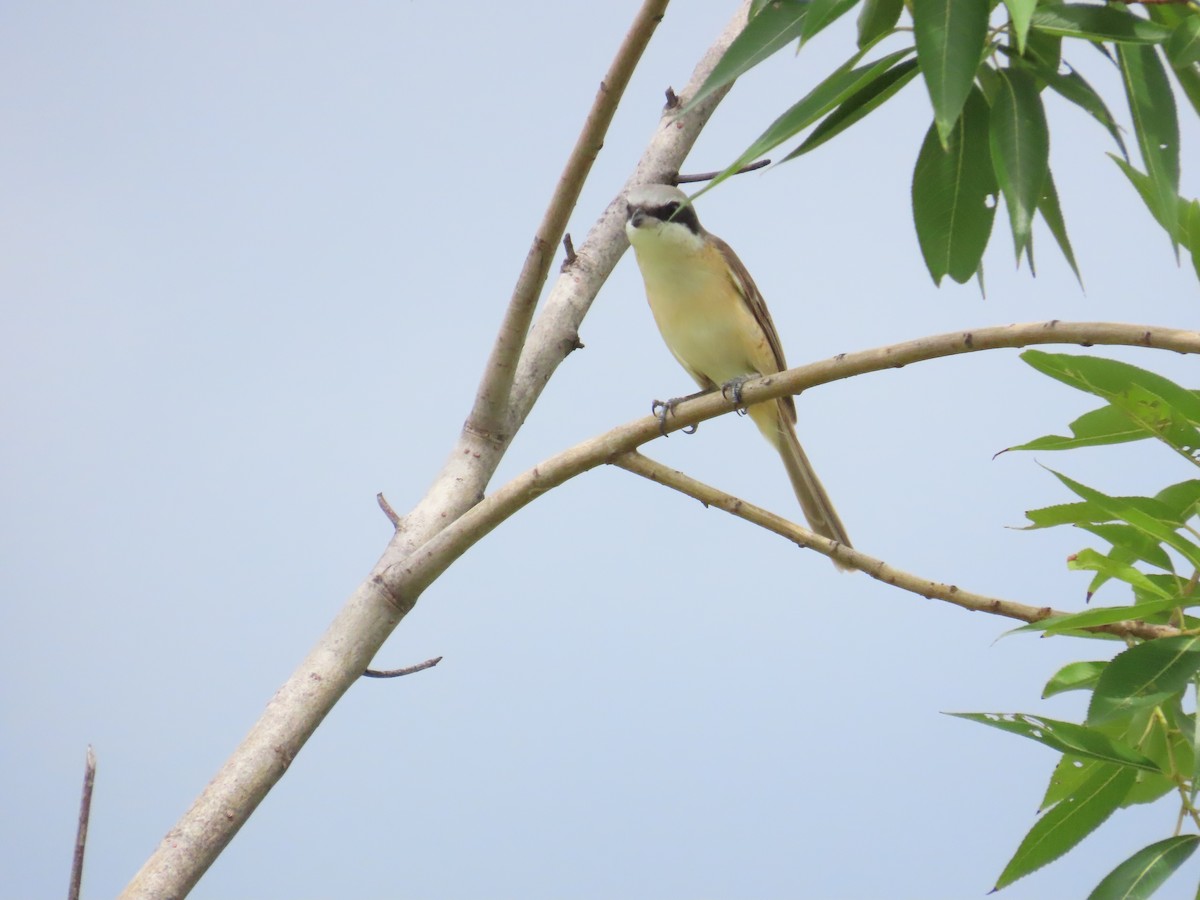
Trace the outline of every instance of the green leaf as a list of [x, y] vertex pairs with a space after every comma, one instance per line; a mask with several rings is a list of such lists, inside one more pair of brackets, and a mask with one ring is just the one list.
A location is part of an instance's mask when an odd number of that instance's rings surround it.
[[1045, 435], [1027, 443], [1008, 448], [1017, 451], [1058, 451], [1131, 442], [1151, 438], [1153, 434], [1133, 421], [1120, 407], [1110, 404], [1080, 416], [1069, 425], [1071, 436], [1055, 435]]
[[1189, 67], [1173, 67], [1173, 74], [1197, 115], [1200, 115], [1200, 65], [1194, 65]]
[[1083, 282], [1065, 226], [1052, 173], [1047, 169], [1045, 182], [1041, 197], [1038, 202], [1037, 208], [1082, 288]]
[[804, 19], [800, 39], [801, 46], [842, 15], [850, 8], [856, 4], [859, 0], [811, 0], [808, 13]]
[[1091, 356], [1047, 353], [1035, 350], [1027, 350], [1021, 354], [1022, 360], [1047, 375], [1080, 390], [1095, 394], [1121, 409], [1134, 424], [1170, 446], [1190, 461], [1196, 462], [1200, 446], [1200, 394], [1186, 389], [1161, 376], [1127, 363]]
[[678, 114], [683, 114], [757, 65], [801, 36], [804, 20], [810, 5], [809, 0], [772, 0], [763, 6], [759, 12], [751, 17], [742, 32], [734, 39], [699, 90]]
[[818, 124], [804, 141], [780, 162], [789, 161], [814, 149], [848, 128], [884, 103], [912, 80], [918, 72], [916, 60], [907, 60], [883, 73], [849, 97]]
[[1156, 705], [1185, 687], [1200, 668], [1200, 636], [1181, 636], [1146, 641], [1118, 654], [1105, 669], [1098, 681], [1089, 705], [1088, 723], [1094, 725], [1127, 713], [1138, 707]]
[[1070, 850], [1111, 816], [1121, 805], [1137, 777], [1135, 769], [1107, 765], [1101, 767], [1077, 790], [1057, 804], [1034, 824], [997, 880], [994, 890], [998, 890], [1058, 858]]
[[992, 105], [989, 132], [991, 153], [994, 169], [1008, 209], [1018, 264], [1022, 255], [1030, 246], [1033, 213], [1042, 197], [1048, 171], [1049, 137], [1044, 110], [1032, 76], [1019, 68], [999, 71], [999, 89]]
[[1077, 690], [1090, 690], [1094, 685], [1102, 672], [1107, 665], [1107, 661], [1079, 661], [1063, 666], [1047, 683], [1042, 694], [1043, 699], [1062, 693]]
[[1110, 7], [1103, 7], [1080, 4], [1049, 3], [1038, 7], [1032, 15], [1032, 27], [1037, 30], [1066, 37], [1080, 38], [1092, 41], [1111, 41], [1119, 43], [1161, 43], [1169, 38], [1171, 30], [1125, 11]]
[[1149, 897], [1194, 851], [1200, 839], [1198, 835], [1180, 835], [1151, 844], [1134, 854], [1111, 871], [1090, 894], [1088, 900], [1142, 900]]
[[1016, 39], [1018, 52], [1024, 55], [1033, 11], [1037, 4], [1037, 0], [1003, 0], [1010, 16], [1011, 27]]
[[697, 196], [711, 189], [748, 163], [762, 156], [810, 125], [838, 104], [875, 82], [896, 63], [912, 53], [912, 47], [891, 53], [872, 63], [856, 68], [852, 67], [862, 56], [861, 52], [854, 55], [772, 123], [746, 150], [704, 188]]
[[[1174, 569], [1171, 559], [1159, 543], [1131, 526], [1117, 523], [1104, 523], [1102, 524], [1080, 524], [1079, 527], [1108, 541], [1116, 551], [1120, 551], [1130, 562], [1142, 560], [1171, 573]], [[1165, 592], [1173, 597], [1178, 596], [1176, 591]], [[1160, 593], [1154, 590], [1153, 594]]]
[[997, 190], [988, 143], [988, 106], [981, 93], [976, 88], [970, 95], [944, 149], [938, 137], [936, 126], [931, 126], [920, 150], [914, 171], [912, 189], [914, 220], [921, 249], [928, 269], [937, 285], [946, 274], [960, 284], [970, 279], [978, 269], [990, 235], [995, 212], [994, 196]]
[[986, 44], [990, 5], [988, 0], [913, 0], [911, 9], [918, 56], [934, 109], [937, 132], [943, 147], [948, 149], [951, 134], [967, 99]]
[[1199, 279], [1200, 277], [1200, 200], [1193, 199], [1188, 202], [1180, 204], [1179, 217], [1181, 240], [1192, 256], [1193, 266]]
[[1053, 617], [1030, 624], [1029, 631], [1041, 631], [1048, 635], [1061, 634], [1119, 622], [1134, 621], [1178, 608], [1179, 602], [1174, 597], [1135, 605], [1089, 609], [1082, 612]]
[[1094, 728], [1047, 718], [1021, 714], [950, 713], [950, 715], [988, 725], [1029, 738], [1064, 753], [1154, 772], [1162, 771], [1154, 762], [1123, 742], [1114, 739]]
[[[1040, 509], [1026, 511], [1026, 515], [1032, 523], [1029, 529], [1052, 527], [1064, 525], [1082, 525], [1086, 523], [1101, 523], [1119, 520], [1119, 516], [1098, 504], [1085, 502], [1077, 503], [1058, 504]], [[1184, 521], [1164, 504], [1153, 498], [1122, 496], [1114, 499], [1119, 500], [1122, 505], [1134, 508], [1148, 516], [1171, 523], [1176, 528], [1181, 527]]]
[[1117, 144], [1123, 156], [1127, 159], [1128, 153], [1119, 128], [1115, 120], [1104, 101], [1091, 85], [1077, 72], [1072, 70], [1066, 74], [1060, 74], [1055, 67], [1041, 61], [1026, 59], [1025, 64], [1032, 68], [1038, 77], [1063, 98], [1073, 103], [1085, 111], [1105, 128]]
[[1171, 239], [1172, 247], [1176, 249], [1180, 237], [1177, 206], [1180, 175], [1180, 138], [1178, 121], [1172, 93], [1165, 70], [1155, 49], [1150, 46], [1119, 45], [1117, 49], [1127, 97], [1142, 158], [1153, 185], [1157, 208], [1161, 211], [1161, 223]]
[[892, 32], [898, 23], [903, 7], [903, 0], [865, 0], [857, 20], [858, 38], [858, 46], [862, 48], [873, 43], [877, 39]]
[[[1191, 254], [1194, 268], [1200, 278], [1200, 201], [1193, 199], [1188, 201], [1180, 196], [1176, 205], [1177, 215], [1177, 225], [1180, 241]], [[1166, 228], [1165, 212], [1159, 207], [1159, 200], [1155, 186], [1149, 176], [1135, 169], [1125, 161], [1108, 154], [1134, 186], [1141, 198], [1157, 221]]]
[[1158, 515], [1146, 512], [1134, 505], [1119, 498], [1109, 496], [1075, 481], [1064, 475], [1049, 470], [1070, 490], [1116, 519], [1124, 521], [1158, 541], [1169, 545], [1186, 558], [1193, 567], [1200, 569], [1200, 548], [1176, 532], [1177, 525]]
[[[1074, 555], [1068, 562], [1068, 569], [1076, 571], [1095, 571], [1104, 575], [1106, 579], [1116, 578], [1137, 588], [1146, 596], [1155, 597], [1168, 603], [1163, 609], [1170, 609], [1175, 603], [1176, 595], [1161, 588], [1138, 569], [1090, 549], [1085, 549]], [[1140, 615], [1136, 614], [1128, 618], [1137, 618], [1163, 610], [1157, 609], [1144, 609]], [[1088, 612], [1097, 614], [1103, 610], [1096, 609]], [[1085, 616], [1089, 613], [1081, 613], [1080, 616]], [[1101, 624], [1089, 622], [1088, 624]]]
[[1165, 46], [1165, 52], [1173, 68], [1184, 68], [1200, 61], [1200, 16], [1194, 14], [1184, 18], [1172, 33]]

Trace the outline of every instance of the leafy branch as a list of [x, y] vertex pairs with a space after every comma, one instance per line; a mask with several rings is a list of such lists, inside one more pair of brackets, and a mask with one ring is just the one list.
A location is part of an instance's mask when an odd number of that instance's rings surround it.
[[[1053, 0], [922, 0], [862, 0], [858, 18], [858, 51], [782, 114], [710, 184], [709, 189], [743, 165], [808, 131], [782, 162], [807, 154], [863, 119], [921, 75], [933, 106], [933, 121], [917, 154], [912, 181], [912, 210], [919, 244], [928, 271], [938, 285], [947, 274], [959, 284], [982, 275], [982, 265], [1000, 196], [1007, 211], [1017, 263], [1025, 257], [1034, 271], [1032, 224], [1040, 216], [1077, 279], [1081, 277], [1050, 166], [1050, 128], [1041, 96], [1047, 89], [1084, 111], [1110, 135], [1118, 152], [1112, 156], [1170, 240], [1177, 257], [1180, 245], [1189, 252], [1200, 278], [1200, 201], [1180, 197], [1180, 135], [1172, 81], [1200, 115], [1200, 8], [1194, 3], [1144, 3], [1144, 15], [1115, 4], [1102, 6]], [[780, 49], [803, 44], [858, 4], [857, 0], [772, 0], [756, 4], [756, 14], [697, 96], [721, 89]], [[1119, 68], [1142, 168], [1133, 165], [1110, 105], [1064, 56], [1064, 50], [1099, 48]], [[899, 41], [902, 47], [872, 58], [878, 47]]]

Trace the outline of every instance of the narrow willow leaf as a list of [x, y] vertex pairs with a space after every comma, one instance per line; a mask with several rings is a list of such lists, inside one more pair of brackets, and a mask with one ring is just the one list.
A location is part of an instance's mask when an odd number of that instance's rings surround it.
[[862, 56], [861, 52], [854, 55], [779, 117], [744, 151], [722, 172], [707, 185], [697, 196], [711, 189], [748, 163], [762, 156], [807, 127], [836, 106], [875, 82], [895, 64], [912, 53], [913, 47], [891, 53], [872, 63], [856, 68], [852, 67]]
[[1021, 359], [1039, 371], [1074, 388], [1097, 395], [1128, 410], [1122, 402], [1135, 387], [1162, 398], [1190, 422], [1200, 423], [1200, 392], [1188, 390], [1160, 375], [1130, 364], [1114, 360], [1086, 355], [1048, 353], [1036, 350], [1027, 350], [1021, 354]]
[[1176, 79], [1197, 115], [1200, 115], [1200, 65], [1195, 65], [1190, 67], [1176, 68], [1172, 70]]
[[1037, 8], [1032, 15], [1032, 28], [1061, 36], [1086, 39], [1092, 41], [1111, 41], [1121, 43], [1162, 43], [1170, 37], [1171, 30], [1141, 17], [1116, 8], [1064, 3], [1047, 3]]
[[1200, 15], [1193, 14], [1184, 18], [1173, 31], [1165, 46], [1165, 52], [1172, 66], [1176, 68], [1183, 68], [1200, 62]]
[[856, 123], [893, 96], [917, 75], [917, 60], [906, 60], [883, 73], [850, 96], [819, 123], [802, 143], [780, 162], [789, 161], [811, 151]]
[[683, 114], [715, 92], [729, 85], [739, 77], [781, 49], [788, 46], [801, 35], [810, 0], [771, 0], [749, 19], [746, 26], [730, 45], [696, 94], [679, 113]]
[[[1174, 568], [1171, 558], [1163, 549], [1160, 544], [1131, 526], [1118, 523], [1103, 523], [1101, 524], [1080, 524], [1079, 527], [1107, 541], [1112, 545], [1114, 552], [1109, 554], [1115, 559], [1119, 557], [1132, 562], [1141, 560], [1168, 572], [1173, 572]], [[1178, 592], [1168, 589], [1164, 589], [1172, 596], [1176, 596]]]
[[1127, 606], [1098, 608], [1054, 618], [1042, 631], [1048, 635], [1062, 634], [1073, 631], [1121, 622], [1142, 620], [1155, 615], [1170, 611], [1178, 607], [1178, 602], [1174, 597], [1151, 602]]
[[[1098, 504], [1085, 502], [1061, 504], [1034, 510], [1027, 511], [1026, 515], [1032, 523], [1031, 528], [1039, 528], [1090, 523], [1116, 522], [1120, 517]], [[1182, 525], [1164, 505], [1151, 498], [1122, 496], [1117, 498], [1122, 504], [1139, 510], [1147, 515], [1173, 522], [1178, 527]]]
[[1161, 772], [1157, 764], [1127, 744], [1112, 738], [1098, 730], [1081, 725], [1042, 717], [1020, 714], [949, 713], [949, 715], [988, 725], [1029, 738], [1061, 752], [1152, 772]]
[[1037, 208], [1073, 272], [1082, 290], [1083, 286], [1082, 277], [1076, 261], [1066, 228], [1052, 174], [1048, 168], [1042, 194], [1037, 204]]
[[1063, 666], [1047, 683], [1042, 694], [1043, 699], [1062, 693], [1077, 690], [1090, 690], [1107, 664], [1107, 661], [1079, 661]]
[[1150, 46], [1119, 45], [1117, 49], [1127, 97], [1142, 158], [1154, 187], [1158, 208], [1162, 214], [1161, 224], [1167, 232], [1176, 251], [1179, 240], [1178, 213], [1178, 197], [1180, 174], [1180, 136], [1176, 109], [1165, 69], [1155, 49]]
[[1055, 451], [1116, 444], [1148, 439], [1154, 435], [1133, 421], [1121, 408], [1110, 404], [1080, 416], [1069, 425], [1071, 436], [1047, 435], [1007, 449], [1026, 451]]
[[1136, 708], [1155, 705], [1187, 686], [1200, 667], [1200, 636], [1180, 636], [1143, 642], [1117, 655], [1105, 669], [1095, 687], [1088, 711], [1088, 723], [1093, 725], [1124, 715]]
[[913, 176], [912, 191], [914, 220], [923, 257], [936, 285], [948, 274], [960, 285], [970, 279], [978, 269], [990, 235], [995, 212], [996, 179], [992, 168], [987, 136], [989, 109], [981, 93], [975, 89], [969, 97], [957, 124], [951, 132], [947, 149], [943, 149], [935, 126], [930, 127], [919, 153]]
[[1078, 496], [1101, 508], [1115, 519], [1124, 521], [1153, 538], [1174, 548], [1195, 567], [1200, 569], [1200, 548], [1176, 532], [1177, 525], [1157, 515], [1145, 512], [1140, 508], [1119, 498], [1109, 496], [1075, 481], [1060, 473], [1050, 470], [1064, 485]]
[[857, 20], [858, 38], [858, 46], [862, 48], [873, 43], [876, 39], [893, 31], [898, 23], [903, 7], [903, 0], [865, 0]]
[[1058, 73], [1057, 68], [1036, 60], [1026, 60], [1026, 65], [1030, 66], [1041, 80], [1062, 97], [1080, 107], [1105, 128], [1117, 144], [1123, 157], [1128, 158], [1128, 152], [1116, 121], [1101, 97], [1090, 84], [1074, 70], [1064, 74]]
[[1033, 213], [1042, 197], [1048, 171], [1049, 137], [1045, 114], [1032, 75], [1018, 68], [999, 71], [999, 88], [991, 109], [989, 136], [993, 166], [1008, 209], [1017, 261], [1030, 244]]
[[842, 15], [853, 6], [857, 4], [858, 0], [811, 0], [808, 12], [803, 22], [800, 39], [801, 46]]
[[[1200, 278], [1200, 201], [1193, 199], [1188, 201], [1181, 197], [1177, 201], [1177, 225], [1180, 241], [1191, 254], [1194, 268]], [[1159, 206], [1159, 198], [1151, 178], [1115, 156], [1108, 154], [1131, 182], [1154, 217], [1165, 228], [1165, 213]]]
[[1192, 257], [1193, 265], [1198, 279], [1200, 279], [1200, 200], [1193, 199], [1183, 207], [1181, 214], [1181, 230]]
[[[1116, 579], [1131, 585], [1147, 596], [1156, 598], [1166, 604], [1160, 608], [1154, 604], [1143, 604], [1146, 608], [1124, 618], [1137, 618], [1171, 609], [1176, 603], [1176, 594], [1159, 586], [1144, 573], [1119, 559], [1102, 554], [1090, 549], [1085, 549], [1074, 555], [1068, 562], [1068, 569], [1075, 571], [1092, 571], [1100, 573], [1108, 579]], [[1105, 612], [1106, 610], [1097, 609], [1078, 614], [1080, 618]], [[1085, 624], [1103, 624], [1089, 621]], [[1073, 627], [1083, 627], [1077, 624]]]
[[976, 71], [979, 67], [986, 42], [990, 4], [987, 0], [912, 0], [913, 26], [918, 55], [934, 109], [937, 132], [943, 147], [948, 149], [950, 137], [971, 91]]
[[1168, 510], [1175, 520], [1181, 523], [1200, 513], [1200, 480], [1190, 479], [1165, 488], [1155, 495], [1155, 500]]
[[1012, 29], [1016, 39], [1018, 52], [1023, 55], [1026, 51], [1026, 43], [1033, 11], [1037, 4], [1037, 0], [1003, 0], [1009, 12]]
[[1088, 900], [1142, 900], [1151, 896], [1171, 874], [1191, 856], [1200, 840], [1200, 835], [1180, 835], [1157, 842], [1142, 849], [1113, 869], [1089, 895]]
[[1034, 824], [997, 880], [994, 890], [998, 890], [1060, 857], [1074, 847], [1110, 817], [1121, 805], [1137, 777], [1136, 769], [1124, 767], [1104, 766], [1074, 792], [1057, 804]]

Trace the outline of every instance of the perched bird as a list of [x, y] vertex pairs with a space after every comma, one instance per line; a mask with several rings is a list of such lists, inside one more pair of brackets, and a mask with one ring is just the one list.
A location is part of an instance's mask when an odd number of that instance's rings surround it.
[[[650, 307], [668, 349], [702, 389], [730, 389], [739, 398], [741, 383], [751, 377], [774, 374], [787, 368], [781, 343], [762, 295], [742, 262], [727, 244], [704, 229], [686, 195], [674, 186], [644, 183], [628, 191], [626, 231], [642, 274]], [[792, 396], [749, 406], [747, 413], [781, 457], [808, 524], [817, 533], [850, 546], [848, 535], [798, 440], [794, 428], [796, 413]]]

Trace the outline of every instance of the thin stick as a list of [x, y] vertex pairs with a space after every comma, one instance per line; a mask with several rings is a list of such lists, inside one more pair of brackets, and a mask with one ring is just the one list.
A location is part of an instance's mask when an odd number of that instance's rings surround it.
[[644, 0], [599, 88], [525, 259], [485, 370], [467, 426], [471, 431], [486, 437], [501, 434], [509, 415], [508, 405], [519, 358], [524, 346], [538, 298], [548, 276], [554, 253], [581, 192], [585, 180], [604, 142], [605, 135], [634, 70], [665, 11], [669, 0]]
[[[694, 183], [712, 180], [722, 173], [720, 171], [713, 171], [696, 174], [680, 175], [675, 179], [676, 184]], [[763, 168], [771, 164], [771, 159], [763, 159], [747, 165], [740, 168], [733, 173], [735, 175], [743, 174]]]
[[[962, 608], [1029, 622], [1067, 614], [1047, 606], [1038, 607], [970, 592], [953, 585], [938, 582], [897, 569], [881, 560], [822, 536], [766, 510], [697, 480], [632, 450], [613, 459], [612, 464], [684, 494], [763, 528], [806, 548], [827, 556], [839, 563], [862, 572], [877, 580], [929, 599], [939, 600]], [[1176, 636], [1181, 633], [1178, 628], [1130, 620], [1083, 630], [1146, 638]]]
[[383, 493], [379, 492], [376, 497], [378, 505], [388, 519], [395, 528], [399, 528], [401, 523], [401, 518], [387, 500]]
[[68, 900], [79, 900], [88, 829], [96, 768], [96, 759], [93, 747], [89, 744], [87, 749], [84, 778], [72, 866]]
[[363, 677], [379, 678], [383, 679], [400, 677], [412, 674], [435, 666], [444, 658], [440, 656], [415, 665], [403, 668], [391, 670], [380, 670], [368, 669], [363, 672]]

